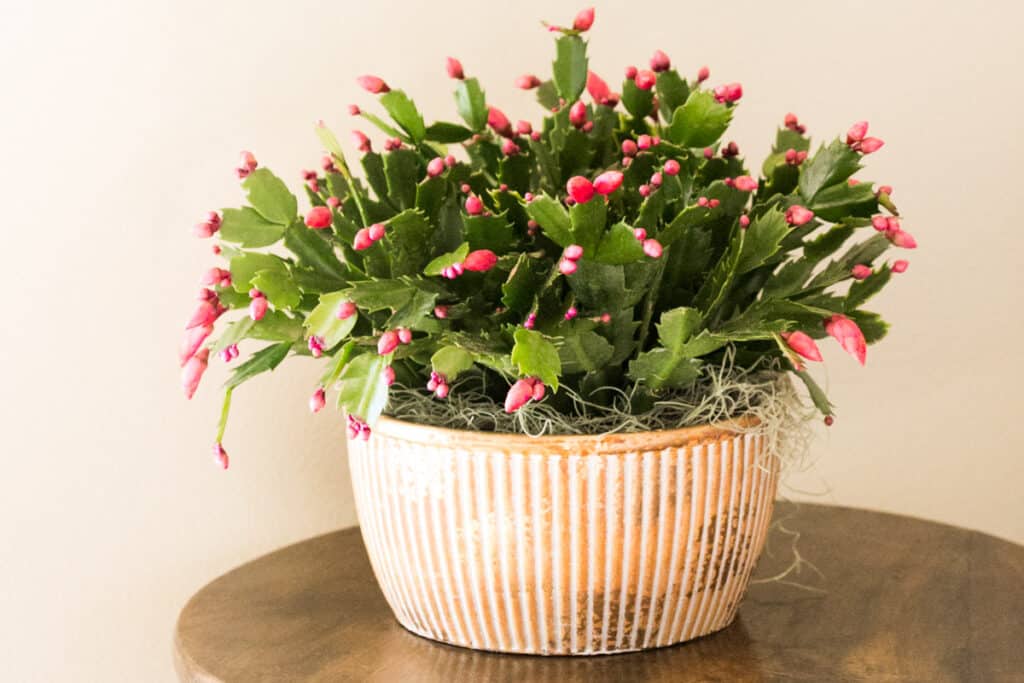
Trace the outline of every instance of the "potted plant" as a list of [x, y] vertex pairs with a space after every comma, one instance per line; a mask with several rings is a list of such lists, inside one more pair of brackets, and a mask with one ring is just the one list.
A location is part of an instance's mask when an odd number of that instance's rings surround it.
[[195, 230], [226, 263], [208, 271], [181, 352], [185, 393], [191, 397], [212, 355], [233, 363], [243, 344], [258, 349], [229, 376], [214, 450], [219, 465], [229, 465], [222, 441], [233, 389], [295, 355], [321, 359], [324, 374], [309, 403], [319, 413], [331, 392], [348, 419], [349, 456], [361, 528], [377, 578], [400, 623], [423, 636], [478, 649], [544, 654], [608, 653], [672, 644], [720, 629], [732, 621], [767, 532], [785, 438], [804, 417], [789, 376], [799, 378], [829, 425], [833, 409], [804, 366], [821, 359], [816, 340], [832, 337], [863, 365], [867, 346], [885, 336], [887, 325], [862, 306], [908, 263], [881, 261], [889, 247], [915, 248], [892, 202], [890, 188], [854, 179], [864, 157], [883, 146], [863, 122], [813, 152], [803, 124], [789, 113], [759, 171], [749, 170], [735, 143], [722, 138], [744, 91], [737, 82], [710, 87], [707, 67], [684, 79], [658, 50], [647, 68], [628, 67], [620, 94], [588, 68], [585, 34], [593, 22], [593, 9], [580, 12], [570, 28], [557, 27], [553, 77], [520, 76], [515, 85], [534, 91], [546, 114], [539, 124], [508, 119], [454, 58], [447, 61], [461, 123], [426, 123], [409, 96], [374, 75], [358, 78], [390, 118], [350, 105], [349, 113], [385, 133], [381, 152], [364, 132], [354, 131], [363, 173], [357, 177], [333, 134], [320, 122], [315, 129], [326, 152], [319, 171], [303, 171], [306, 211], [281, 180], [245, 152], [237, 169], [248, 204], [208, 214]]

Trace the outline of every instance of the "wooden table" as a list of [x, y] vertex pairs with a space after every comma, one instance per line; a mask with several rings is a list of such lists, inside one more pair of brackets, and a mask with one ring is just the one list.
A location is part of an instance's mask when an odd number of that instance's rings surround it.
[[[774, 517], [801, 534], [797, 549], [820, 569], [824, 579], [806, 569], [791, 579], [824, 590], [816, 592], [777, 582], [753, 584], [731, 628], [689, 643], [644, 653], [589, 657], [531, 657], [482, 653], [435, 643], [406, 632], [393, 618], [375, 582], [357, 528], [346, 529], [298, 543], [248, 563], [210, 583], [192, 598], [180, 615], [174, 642], [176, 667], [181, 681], [284, 682], [296, 681], [455, 682], [752, 681], [1024, 681], [1024, 548], [977, 532], [894, 515], [831, 506], [779, 504]], [[772, 576], [792, 562], [790, 538], [774, 529], [757, 575]]]

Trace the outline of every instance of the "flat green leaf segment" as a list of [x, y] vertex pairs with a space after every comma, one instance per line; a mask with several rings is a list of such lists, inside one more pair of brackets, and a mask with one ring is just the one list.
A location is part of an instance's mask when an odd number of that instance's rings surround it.
[[689, 95], [685, 103], [676, 109], [666, 135], [670, 141], [684, 147], [704, 147], [715, 145], [727, 129], [732, 117], [732, 110], [725, 105], [716, 101], [711, 93], [703, 91], [695, 91]]
[[344, 367], [339, 376], [340, 388], [338, 394], [338, 405], [351, 415], [357, 416], [372, 426], [383, 411], [387, 403], [388, 387], [384, 372], [388, 364], [388, 358], [372, 353], [365, 353], [355, 357]]
[[274, 370], [286, 357], [291, 347], [291, 343], [279, 343], [267, 347], [257, 352], [247, 361], [235, 369], [225, 385], [227, 389], [232, 389], [255, 376], [261, 373]]
[[471, 131], [479, 131], [483, 129], [487, 121], [487, 106], [484, 92], [475, 78], [467, 78], [456, 83], [455, 100], [459, 114], [466, 123]]
[[469, 243], [465, 242], [454, 251], [439, 256], [430, 261], [424, 269], [424, 274], [430, 276], [436, 276], [441, 275], [443, 271], [458, 264], [463, 263], [469, 252]]
[[380, 96], [380, 101], [391, 117], [409, 136], [413, 141], [418, 143], [424, 139], [426, 132], [425, 124], [422, 116], [411, 99], [402, 90], [392, 90]]
[[222, 222], [219, 234], [222, 239], [247, 248], [265, 247], [278, 242], [284, 234], [286, 225], [272, 222], [263, 217], [259, 212], [249, 206], [238, 209], [227, 208], [222, 211]]
[[268, 169], [258, 168], [249, 175], [242, 183], [247, 193], [248, 201], [259, 215], [269, 222], [285, 226], [289, 224], [297, 217], [297, 200], [284, 183]]
[[431, 358], [431, 365], [434, 371], [444, 375], [448, 381], [454, 380], [462, 373], [472, 368], [474, 361], [473, 355], [465, 349], [455, 346], [442, 346]]
[[690, 307], [681, 307], [663, 313], [657, 327], [659, 347], [640, 354], [629, 366], [629, 374], [634, 379], [645, 384], [653, 390], [684, 387], [698, 378], [700, 373], [700, 362], [695, 360], [692, 354], [687, 352], [686, 344], [701, 325], [701, 317], [699, 312]]
[[565, 101], [570, 103], [576, 101], [582, 93], [586, 85], [588, 65], [587, 67], [586, 44], [580, 36], [566, 35], [557, 39], [557, 55], [553, 65], [554, 83], [558, 93]]
[[561, 363], [558, 351], [554, 344], [537, 331], [520, 328], [514, 334], [515, 344], [512, 350], [511, 359], [518, 368], [520, 375], [526, 377], [537, 377], [554, 390], [558, 389], [558, 382], [561, 371]]
[[310, 313], [306, 320], [305, 324], [310, 336], [316, 336], [322, 339], [324, 348], [334, 347], [348, 336], [359, 318], [355, 314], [343, 319], [338, 316], [342, 304], [350, 301], [344, 292], [332, 292], [320, 296], [318, 304]]

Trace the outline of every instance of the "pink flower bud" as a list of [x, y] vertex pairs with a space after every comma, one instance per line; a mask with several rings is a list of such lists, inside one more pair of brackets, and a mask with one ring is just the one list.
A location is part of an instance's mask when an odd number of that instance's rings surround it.
[[612, 94], [608, 84], [593, 71], [588, 71], [586, 87], [589, 94], [595, 103], [604, 105], [612, 99]]
[[654, 86], [656, 82], [656, 77], [653, 72], [645, 69], [642, 69], [637, 71], [635, 78], [633, 80], [636, 87], [642, 90], [651, 90]]
[[846, 316], [839, 314], [835, 314], [824, 321], [825, 332], [836, 339], [842, 348], [855, 357], [862, 366], [866, 363], [866, 342], [862, 332], [855, 322]]
[[242, 151], [240, 154], [239, 166], [235, 169], [237, 177], [240, 179], [244, 179], [254, 171], [258, 167], [258, 162], [252, 153], [248, 151]]
[[636, 155], [638, 151], [638, 147], [637, 143], [632, 140], [627, 139], [622, 142], [621, 148], [623, 155], [627, 157], [632, 157]]
[[740, 228], [744, 229], [748, 228], [750, 224], [750, 220], [749, 216], [745, 215], [741, 215], [739, 219]]
[[680, 166], [679, 162], [673, 159], [670, 159], [665, 162], [663, 169], [665, 173], [671, 176], [677, 175], [680, 171]]
[[570, 244], [564, 249], [563, 256], [569, 260], [576, 261], [583, 257], [584, 251], [583, 247], [577, 244]]
[[578, 268], [577, 262], [567, 258], [564, 258], [559, 261], [559, 271], [566, 276], [574, 274]]
[[305, 218], [305, 223], [309, 228], [316, 229], [323, 229], [329, 227], [332, 222], [332, 214], [331, 209], [325, 206], [314, 206], [307, 214]]
[[634, 228], [634, 237], [639, 241], [644, 241], [647, 237], [647, 233], [646, 229], [642, 228]]
[[659, 241], [655, 239], [647, 239], [643, 241], [642, 247], [644, 252], [648, 257], [656, 259], [661, 257], [663, 252], [663, 248]]
[[732, 83], [719, 86], [714, 89], [714, 96], [717, 101], [721, 103], [732, 103], [738, 101], [743, 96], [743, 89], [741, 83]]
[[894, 262], [892, 266], [892, 272], [898, 274], [903, 273], [907, 270], [909, 266], [909, 261], [901, 259]]
[[573, 319], [578, 316], [578, 309], [574, 306], [570, 306], [566, 311], [564, 315], [564, 319], [568, 321]]
[[638, 72], [637, 67], [630, 65], [625, 68], [624, 73], [626, 78], [631, 80], [635, 78]]
[[504, 404], [504, 410], [508, 413], [514, 413], [533, 398], [534, 388], [534, 383], [532, 379], [520, 379], [512, 385], [507, 394]]
[[266, 298], [261, 296], [251, 299], [249, 306], [249, 314], [253, 321], [260, 321], [266, 314], [268, 307], [268, 303]]
[[319, 412], [323, 409], [326, 403], [326, 399], [325, 390], [320, 386], [309, 399], [309, 408], [311, 412], [315, 414]]
[[397, 330], [398, 338], [401, 344], [407, 344], [411, 343], [412, 339], [412, 331], [408, 328], [398, 328]]
[[814, 213], [802, 206], [798, 205], [793, 205], [786, 210], [785, 215], [786, 222], [793, 226], [801, 226], [811, 221], [814, 217]]
[[513, 156], [519, 154], [521, 148], [510, 138], [506, 138], [503, 142], [501, 147], [502, 153], [508, 156]]
[[638, 191], [640, 195], [646, 198], [650, 195], [652, 191], [650, 186], [646, 184], [643, 184], [638, 187]]
[[375, 243], [370, 237], [368, 229], [364, 228], [357, 231], [353, 241], [353, 248], [358, 251], [367, 249]]
[[186, 330], [209, 325], [216, 321], [220, 314], [217, 306], [212, 301], [201, 301], [194, 312], [186, 326]]
[[612, 316], [608, 313], [604, 313], [599, 317], [600, 322], [605, 323], [603, 324], [608, 324], [612, 321]]
[[708, 201], [707, 197], [702, 196], [700, 197], [699, 197], [697, 201], [697, 205], [701, 207], [707, 207], [709, 202]]
[[351, 301], [344, 301], [339, 306], [336, 315], [337, 319], [342, 320], [347, 319], [358, 313], [358, 309], [355, 303]]
[[205, 371], [208, 365], [209, 349], [203, 348], [188, 359], [183, 367], [181, 379], [183, 388], [187, 399], [192, 398]]
[[357, 116], [361, 114], [361, 110], [359, 106], [355, 104], [348, 104], [348, 113], [352, 116]]
[[887, 217], [882, 215], [877, 215], [872, 217], [871, 221], [872, 225], [876, 230], [880, 232], [886, 232], [889, 228], [889, 221]]
[[516, 122], [515, 131], [516, 135], [530, 135], [532, 132], [532, 126], [530, 122], [524, 120], [520, 120]]
[[656, 172], [652, 174], [649, 183], [652, 187], [656, 188], [661, 186], [663, 182], [663, 177], [661, 172]]
[[650, 135], [642, 134], [637, 139], [637, 145], [638, 149], [643, 150], [647, 150], [653, 146], [653, 139]]
[[226, 451], [220, 442], [213, 445], [214, 458], [215, 462], [221, 469], [226, 470], [229, 466], [229, 457]]
[[622, 172], [616, 171], [608, 171], [599, 175], [593, 183], [593, 189], [599, 194], [604, 195], [608, 195], [616, 191], [622, 184], [624, 176]]
[[904, 230], [897, 228], [897, 229], [885, 232], [886, 236], [893, 245], [900, 248], [913, 249], [917, 247], [916, 241], [910, 233]]
[[702, 66], [698, 71], [697, 78], [697, 82], [701, 83], [705, 81], [709, 78], [710, 74], [710, 69], [706, 66]]
[[447, 57], [446, 65], [447, 73], [450, 78], [460, 80], [464, 79], [464, 72], [460, 61], [452, 57]]
[[784, 118], [784, 127], [791, 129], [798, 124], [798, 118], [795, 114], [791, 113], [787, 113]]
[[509, 120], [501, 110], [493, 106], [488, 109], [487, 123], [495, 132], [502, 136], [509, 137], [514, 134]]
[[516, 78], [514, 82], [515, 87], [524, 90], [530, 90], [538, 87], [542, 84], [540, 80], [537, 76], [530, 74], [525, 74]]
[[371, 75], [363, 75], [356, 79], [358, 85], [372, 94], [380, 94], [389, 92], [390, 88], [383, 80], [378, 77]]
[[353, 142], [359, 151], [367, 153], [372, 151], [372, 145], [368, 137], [360, 131], [354, 130], [351, 134]]
[[436, 318], [441, 319], [446, 319], [448, 316], [448, 307], [444, 305], [439, 305], [434, 307], [434, 314]]
[[834, 423], [834, 416], [830, 415], [826, 415], [824, 418], [824, 423], [827, 427], [831, 427]]
[[399, 336], [397, 332], [389, 330], [383, 333], [380, 338], [377, 346], [378, 354], [383, 356], [392, 353], [400, 344]]
[[847, 145], [853, 146], [854, 144], [862, 141], [865, 137], [867, 133], [869, 125], [867, 121], [858, 121], [851, 126], [847, 133], [846, 140]]
[[714, 151], [712, 147], [706, 147], [703, 151], [704, 158], [709, 160], [713, 158], [714, 154]]
[[573, 29], [577, 31], [584, 32], [590, 29], [593, 24], [595, 15], [595, 11], [593, 7], [591, 7], [579, 11], [574, 19], [573, 25]]
[[370, 239], [374, 242], [378, 241], [384, 237], [386, 232], [386, 227], [380, 223], [374, 223], [367, 228], [367, 232]]
[[465, 202], [465, 210], [470, 215], [480, 215], [483, 211], [483, 204], [481, 199], [475, 195], [470, 195]]
[[569, 116], [569, 120], [572, 125], [578, 128], [582, 127], [586, 121], [587, 115], [586, 105], [581, 101], [577, 101], [570, 107]]
[[650, 60], [650, 66], [653, 71], [658, 72], [667, 71], [670, 67], [670, 60], [667, 54], [662, 51], [663, 50], [657, 49]]
[[867, 137], [859, 144], [859, 151], [863, 154], [867, 155], [877, 151], [884, 146], [884, 141], [875, 137]]
[[471, 251], [463, 261], [463, 265], [466, 270], [477, 272], [485, 272], [491, 269], [497, 263], [498, 257], [493, 251], [485, 249]]
[[720, 207], [720, 200], [716, 198], [713, 198], [709, 200], [708, 205], [711, 209], [718, 208], [719, 205]]
[[444, 171], [446, 167], [443, 159], [439, 157], [435, 157], [428, 162], [427, 167], [427, 175], [432, 178], [441, 175]]
[[339, 198], [335, 196], [331, 196], [326, 199], [326, 203], [329, 208], [333, 209], [337, 209], [341, 204]]
[[224, 269], [214, 267], [204, 273], [200, 280], [201, 285], [211, 286], [215, 285], [226, 286], [230, 281], [230, 272]]
[[389, 365], [384, 368], [382, 372], [386, 385], [389, 386], [393, 385], [396, 379], [395, 372], [392, 366]]
[[582, 176], [574, 176], [567, 181], [567, 191], [572, 199], [578, 203], [586, 203], [594, 196], [595, 189], [592, 183], [586, 178]]
[[891, 195], [893, 194], [893, 190], [892, 186], [887, 185], [883, 185], [879, 187], [878, 192], [880, 194]]
[[213, 324], [205, 324], [187, 329], [179, 351], [179, 356], [180, 366], [184, 366], [189, 359], [195, 355], [204, 342], [214, 330]]
[[851, 274], [854, 279], [859, 280], [865, 279], [871, 275], [873, 271], [869, 266], [862, 264], [856, 264], [851, 270]]
[[810, 336], [800, 331], [796, 331], [789, 333], [783, 333], [780, 335], [788, 346], [799, 355], [807, 360], [819, 362], [823, 360], [820, 351], [815, 342]]

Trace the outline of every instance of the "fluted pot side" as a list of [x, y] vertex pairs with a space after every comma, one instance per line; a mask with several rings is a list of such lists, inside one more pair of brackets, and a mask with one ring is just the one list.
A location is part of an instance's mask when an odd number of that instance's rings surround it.
[[778, 461], [764, 455], [763, 437], [710, 427], [608, 437], [549, 437], [533, 440], [505, 435], [469, 433], [412, 425], [384, 418], [369, 441], [349, 441], [349, 460], [362, 534], [378, 581], [400, 624], [424, 637], [475, 649], [532, 654], [602, 654], [665, 646], [720, 630], [732, 622], [764, 542], [777, 487]]

